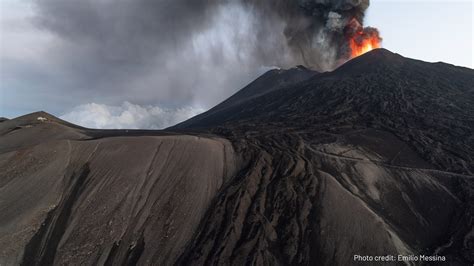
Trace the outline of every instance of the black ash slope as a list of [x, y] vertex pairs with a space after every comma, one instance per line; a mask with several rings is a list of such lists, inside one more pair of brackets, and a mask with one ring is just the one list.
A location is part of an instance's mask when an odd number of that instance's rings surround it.
[[378, 49], [349, 62], [334, 72], [310, 75], [287, 86], [273, 89], [271, 83], [258, 85], [268, 88], [268, 92], [257, 97], [240, 99], [237, 92], [238, 104], [229, 107], [224, 102], [209, 112], [178, 125], [172, 129], [190, 129], [214, 132], [231, 140], [247, 162], [246, 168], [222, 192], [215, 205], [211, 208], [200, 232], [182, 259], [182, 263], [200, 263], [301, 264], [350, 265], [354, 254], [416, 254], [445, 255], [450, 263], [468, 264], [474, 262], [472, 233], [474, 213], [474, 71], [442, 63], [432, 64], [406, 58], [383, 49]]

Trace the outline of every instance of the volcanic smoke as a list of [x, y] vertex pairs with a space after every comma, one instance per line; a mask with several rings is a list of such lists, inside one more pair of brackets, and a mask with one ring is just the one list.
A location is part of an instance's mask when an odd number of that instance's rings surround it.
[[[106, 58], [118, 58], [133, 65], [137, 62], [144, 66], [154, 56], [167, 58], [183, 43], [191, 42], [196, 35], [207, 30], [225, 25], [222, 21], [231, 20], [234, 28], [221, 35], [214, 35], [217, 41], [231, 38], [230, 49], [249, 64], [260, 66], [275, 66], [285, 68], [302, 65], [320, 72], [333, 70], [348, 60], [380, 46], [381, 39], [376, 28], [364, 27], [364, 15], [370, 4], [369, 0], [162, 0], [158, 1], [140, 0], [103, 0], [99, 6], [95, 0], [69, 1], [39, 0], [34, 2], [39, 6], [41, 24], [66, 39], [91, 39], [86, 51], [95, 51]], [[236, 9], [246, 14], [244, 20], [236, 16]], [[212, 56], [221, 50], [209, 51]], [[119, 32], [116, 25], [122, 25]], [[107, 60], [100, 64], [109, 64]], [[85, 21], [91, 24], [85, 26]]]
[[[363, 26], [365, 13], [370, 4], [369, 0], [245, 0], [241, 0], [254, 10], [256, 10], [260, 19], [272, 23], [262, 23], [262, 25], [275, 25], [283, 20], [285, 26], [283, 32], [294, 62], [319, 71], [333, 70], [346, 61], [365, 53], [373, 49], [381, 47], [382, 40], [377, 29]], [[261, 32], [266, 32], [269, 36], [279, 29], [266, 26]]]

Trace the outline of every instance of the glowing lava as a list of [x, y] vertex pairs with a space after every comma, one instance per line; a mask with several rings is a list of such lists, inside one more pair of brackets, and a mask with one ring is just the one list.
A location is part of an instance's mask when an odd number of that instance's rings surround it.
[[381, 42], [382, 40], [379, 35], [377, 31], [373, 31], [371, 30], [367, 31], [358, 31], [355, 35], [350, 38], [349, 43], [351, 51], [351, 58], [357, 57], [374, 49], [381, 47]]
[[379, 32], [376, 28], [370, 27], [363, 27], [361, 23], [354, 17], [346, 27], [346, 31], [349, 42], [349, 45], [351, 58], [354, 58], [370, 51], [377, 48], [380, 48], [381, 46], [382, 39]]

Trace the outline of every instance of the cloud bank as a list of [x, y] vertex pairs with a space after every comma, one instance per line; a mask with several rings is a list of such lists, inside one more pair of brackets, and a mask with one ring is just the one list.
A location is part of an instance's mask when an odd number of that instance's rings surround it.
[[[219, 7], [203, 12], [201, 19], [188, 19], [168, 16], [166, 12], [144, 7], [134, 7], [134, 1], [45, 1], [41, 0], [18, 2], [11, 0], [4, 0], [10, 2], [16, 14], [9, 16], [1, 16], [1, 94], [0, 112], [5, 116], [11, 117], [39, 110], [43, 110], [59, 115], [70, 112], [72, 107], [94, 102], [111, 106], [119, 106], [126, 101], [142, 106], [158, 106], [169, 109], [201, 107], [209, 108], [223, 100], [269, 69], [256, 62], [249, 50], [258, 37], [248, 35], [255, 22], [253, 16], [239, 5], [228, 5], [225, 13]], [[146, 16], [165, 16], [157, 22], [152, 22]], [[237, 39], [246, 39], [247, 43], [236, 42]], [[147, 1], [155, 3], [171, 1]], [[174, 31], [176, 27], [184, 29]], [[215, 26], [209, 27], [209, 22]]]
[[191, 108], [191, 107], [172, 109], [163, 108], [158, 106], [143, 106], [132, 104], [128, 102], [124, 102], [121, 106], [113, 106], [93, 103], [85, 104], [76, 107], [71, 111], [60, 117], [61, 119], [86, 127], [100, 129], [162, 129], [174, 125], [200, 113], [205, 110], [201, 108]]

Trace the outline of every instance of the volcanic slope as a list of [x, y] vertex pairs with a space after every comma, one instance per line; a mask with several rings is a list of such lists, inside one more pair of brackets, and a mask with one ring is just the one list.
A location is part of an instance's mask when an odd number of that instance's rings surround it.
[[247, 160], [244, 168], [222, 191], [203, 222], [196, 239], [188, 246], [188, 252], [180, 259], [184, 263], [210, 264], [301, 265], [352, 265], [353, 255], [410, 254], [443, 255], [452, 264], [471, 265], [474, 261], [474, 132], [474, 70], [441, 63], [433, 64], [406, 58], [383, 49], [378, 49], [352, 60], [333, 72], [310, 75], [292, 84], [275, 89], [268, 88], [266, 93], [253, 98], [247, 98], [238, 93], [232, 97], [239, 105], [220, 104], [210, 111], [171, 128], [212, 132], [232, 141], [237, 152]]
[[149, 131], [102, 131], [90, 130], [71, 125], [43, 112], [39, 112], [0, 123], [0, 265], [133, 265], [137, 263], [166, 265], [174, 263], [183, 252], [186, 244], [190, 241], [210, 203], [223, 183], [234, 174], [233, 169], [237, 164], [232, 147], [228, 141], [217, 137], [178, 135]]
[[213, 109], [165, 131], [125, 130], [90, 130], [67, 123], [45, 113], [36, 113], [0, 123], [0, 264], [49, 265], [76, 264], [125, 265], [353, 265], [353, 255], [419, 254], [444, 256], [451, 265], [472, 265], [474, 261], [474, 176], [474, 71], [441, 63], [432, 64], [405, 58], [381, 48], [352, 60], [333, 72], [317, 73], [301, 67], [288, 70], [272, 70]]

